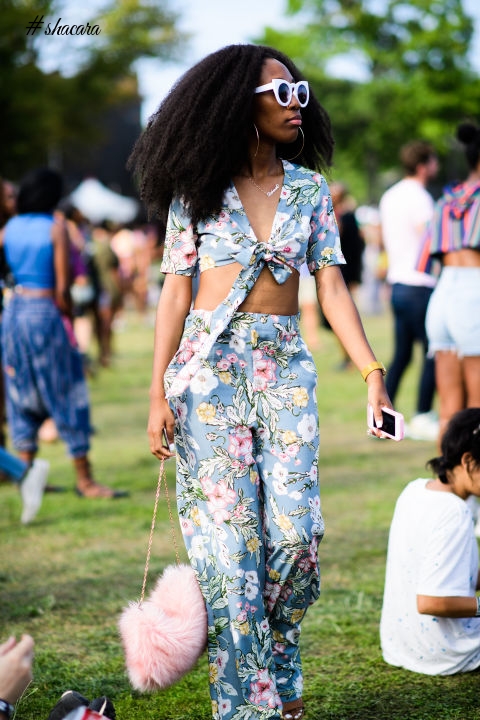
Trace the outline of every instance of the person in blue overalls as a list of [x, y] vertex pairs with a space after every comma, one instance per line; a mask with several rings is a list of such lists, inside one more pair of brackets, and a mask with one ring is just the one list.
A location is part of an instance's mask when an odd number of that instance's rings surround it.
[[[328, 116], [291, 60], [272, 48], [245, 44], [228, 46], [206, 57], [183, 76], [166, 97], [135, 146], [129, 164], [140, 180], [141, 194], [149, 210], [168, 221], [162, 267], [165, 279], [157, 311], [151, 402], [148, 429], [151, 452], [160, 459], [173, 456], [168, 445], [176, 444], [178, 506], [184, 539], [206, 603], [212, 712], [214, 720], [298, 720], [304, 716], [299, 638], [301, 619], [319, 594], [318, 544], [324, 534], [317, 469], [319, 442], [316, 371], [312, 356], [299, 333], [298, 296], [299, 270], [304, 260], [315, 277], [318, 299], [331, 326], [367, 382], [369, 400], [379, 421], [382, 406], [391, 406], [383, 381], [384, 370], [368, 344], [356, 309], [338, 266], [344, 262], [328, 187], [320, 171], [331, 162], [333, 144]], [[198, 276], [198, 289], [193, 299], [192, 278]]]

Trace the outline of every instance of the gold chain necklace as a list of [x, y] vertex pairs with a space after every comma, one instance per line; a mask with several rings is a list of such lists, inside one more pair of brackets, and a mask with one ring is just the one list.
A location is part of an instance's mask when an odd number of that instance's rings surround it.
[[[251, 183], [261, 192], [268, 197], [270, 197], [280, 188], [280, 184], [276, 183], [271, 189], [267, 191], [265, 190], [256, 183], [252, 175], [249, 175], [248, 178]], [[283, 170], [283, 165], [282, 168]]]
[[253, 185], [260, 191], [265, 195], [270, 198], [280, 187], [279, 183], [276, 183], [274, 187], [273, 187], [268, 191], [266, 191], [259, 186], [255, 181], [252, 176], [247, 177]]

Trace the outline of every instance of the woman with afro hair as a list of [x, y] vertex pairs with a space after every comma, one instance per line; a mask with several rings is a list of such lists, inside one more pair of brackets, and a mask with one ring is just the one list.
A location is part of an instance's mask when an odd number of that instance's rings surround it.
[[178, 506], [185, 543], [206, 603], [212, 708], [215, 720], [299, 720], [304, 717], [299, 639], [301, 619], [319, 594], [318, 544], [323, 535], [317, 468], [319, 438], [316, 394], [317, 376], [313, 358], [300, 335], [298, 309], [299, 268], [305, 260], [316, 281], [318, 299], [330, 324], [368, 384], [368, 398], [379, 421], [383, 405], [391, 406], [383, 381], [383, 366], [376, 361], [338, 266], [344, 262], [329, 192], [321, 171], [331, 163], [333, 144], [328, 116], [291, 60], [272, 48], [245, 44], [228, 46], [204, 58], [184, 75], [167, 95], [135, 146], [129, 165], [136, 171], [145, 205], [167, 223], [162, 269], [165, 279], [158, 306], [148, 428], [151, 452], [160, 459], [170, 458], [175, 443]]

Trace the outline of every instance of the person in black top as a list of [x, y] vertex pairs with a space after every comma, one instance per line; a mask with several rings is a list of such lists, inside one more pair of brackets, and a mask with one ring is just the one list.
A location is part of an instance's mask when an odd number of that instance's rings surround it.
[[[341, 182], [330, 183], [330, 193], [339, 231], [342, 251], [346, 260], [346, 264], [339, 266], [346, 284], [353, 297], [362, 280], [363, 260], [363, 254], [365, 247], [365, 242], [356, 219], [346, 186]], [[337, 366], [337, 370], [347, 370], [354, 367], [348, 354], [342, 346], [342, 358]], [[322, 323], [326, 329], [331, 329], [327, 320], [323, 316]]]

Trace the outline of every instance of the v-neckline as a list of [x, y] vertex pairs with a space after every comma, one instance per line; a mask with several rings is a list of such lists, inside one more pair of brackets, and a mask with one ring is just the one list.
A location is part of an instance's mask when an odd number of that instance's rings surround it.
[[248, 234], [254, 242], [258, 243], [261, 242], [267, 242], [271, 241], [275, 231], [277, 223], [277, 217], [279, 213], [280, 206], [283, 200], [283, 192], [284, 190], [287, 172], [285, 167], [285, 163], [283, 159], [279, 158], [282, 164], [283, 172], [283, 180], [280, 188], [280, 192], [271, 227], [270, 234], [266, 240], [259, 240], [255, 233], [244, 206], [234, 182], [231, 179], [231, 186], [240, 203], [241, 212], [237, 209], [242, 219], [244, 219], [248, 225], [249, 230]]

